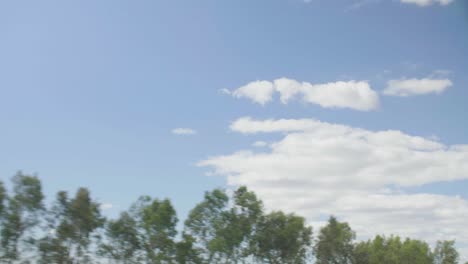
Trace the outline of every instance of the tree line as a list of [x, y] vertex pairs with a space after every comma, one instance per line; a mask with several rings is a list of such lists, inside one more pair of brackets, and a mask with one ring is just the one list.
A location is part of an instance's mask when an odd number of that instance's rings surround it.
[[95, 263], [201, 264], [210, 263], [228, 264], [235, 263], [300, 264], [305, 263], [330, 264], [459, 264], [459, 256], [453, 241], [438, 241], [433, 250], [425, 241], [395, 236], [386, 237], [379, 235], [367, 241], [355, 241], [356, 234], [346, 222], [340, 222], [332, 215], [325, 226], [321, 228], [315, 236], [303, 217], [278, 211], [266, 212], [257, 196], [245, 187], [240, 187], [230, 194], [220, 188], [205, 193], [203, 200], [191, 210], [180, 233], [176, 227], [179, 220], [170, 200], [141, 196], [128, 210], [124, 211], [115, 219], [106, 219], [102, 214], [99, 203], [91, 195], [88, 189], [80, 188], [72, 195], [64, 191], [59, 191], [51, 205], [46, 207], [40, 179], [19, 172], [12, 178], [10, 191], [0, 180], [0, 263], [74, 264]]

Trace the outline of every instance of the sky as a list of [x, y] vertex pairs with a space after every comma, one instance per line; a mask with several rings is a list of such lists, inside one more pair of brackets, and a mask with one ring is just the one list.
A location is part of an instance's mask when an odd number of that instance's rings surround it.
[[395, 234], [433, 241], [440, 239], [455, 239], [465, 259], [468, 255], [468, 128], [467, 116], [468, 110], [468, 3], [462, 0], [295, 0], [117, 1], [113, 0], [91, 1], [19, 1], [0, 1], [0, 180], [7, 182], [18, 170], [40, 176], [49, 200], [60, 190], [74, 191], [81, 186], [88, 187], [103, 206], [106, 215], [115, 216], [143, 194], [172, 200], [182, 221], [193, 206], [202, 199], [204, 192], [218, 187], [227, 189], [245, 185], [256, 192], [269, 210], [282, 210], [303, 215], [316, 228], [331, 214], [349, 223], [361, 240], [376, 234]]

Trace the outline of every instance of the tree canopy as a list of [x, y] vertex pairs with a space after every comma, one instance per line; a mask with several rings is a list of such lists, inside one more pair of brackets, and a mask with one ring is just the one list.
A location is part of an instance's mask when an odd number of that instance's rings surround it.
[[179, 220], [175, 209], [170, 200], [142, 196], [127, 210], [122, 211], [116, 219], [106, 219], [101, 211], [101, 206], [87, 188], [80, 188], [71, 196], [66, 191], [59, 191], [51, 204], [46, 206], [41, 182], [38, 177], [19, 172], [12, 178], [10, 190], [0, 181], [0, 263], [85, 264], [91, 263], [152, 264], [228, 264], [232, 263], [301, 264], [309, 263], [324, 264], [458, 264], [460, 258], [453, 240], [438, 241], [432, 250], [428, 243], [416, 239], [377, 235], [366, 241], [356, 241], [356, 235], [348, 223], [339, 221], [337, 217], [331, 216], [324, 227], [319, 229], [314, 240], [312, 229], [304, 218], [296, 214], [279, 211], [267, 211], [255, 193], [243, 185], [232, 191], [217, 189], [205, 193], [204, 197], [190, 212], [181, 230], [178, 226]]

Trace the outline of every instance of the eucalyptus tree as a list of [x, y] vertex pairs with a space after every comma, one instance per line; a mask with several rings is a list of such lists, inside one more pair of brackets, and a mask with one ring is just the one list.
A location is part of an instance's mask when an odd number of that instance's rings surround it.
[[421, 264], [433, 264], [433, 256], [431, 250], [429, 246], [426, 242], [420, 240], [412, 239], [407, 238], [402, 244], [401, 251], [401, 263]]
[[459, 259], [459, 255], [455, 247], [455, 243], [454, 239], [449, 241], [437, 241], [436, 246], [433, 253], [434, 257], [434, 264], [454, 264], [458, 263]]
[[203, 259], [201, 258], [201, 254], [200, 249], [196, 248], [195, 245], [195, 240], [192, 236], [185, 233], [182, 234], [182, 239], [178, 242], [176, 244], [176, 263], [183, 264], [201, 264], [203, 263]]
[[118, 219], [108, 221], [105, 230], [105, 237], [99, 247], [99, 254], [115, 263], [130, 264], [137, 263], [141, 263], [142, 259], [142, 256], [140, 252], [142, 248], [142, 243], [138, 231], [138, 224], [135, 218], [127, 212], [122, 212]]
[[403, 241], [397, 236], [392, 236], [388, 237], [377, 235], [374, 239], [366, 242], [359, 242], [354, 246], [353, 259], [353, 263], [358, 264], [433, 264], [433, 259], [428, 244], [422, 241], [408, 238]]
[[25, 175], [19, 171], [12, 179], [13, 190], [12, 195], [8, 196], [3, 186], [0, 187], [0, 200], [2, 212], [0, 236], [1, 254], [0, 258], [6, 263], [13, 263], [23, 257], [26, 261], [31, 258], [34, 258], [34, 247], [36, 243], [35, 230], [38, 226], [40, 222], [40, 216], [44, 211], [42, 187], [40, 180], [35, 176]]
[[100, 210], [99, 203], [92, 199], [89, 190], [85, 188], [79, 188], [74, 197], [69, 199], [67, 192], [62, 191], [57, 194], [56, 202], [51, 212], [48, 229], [45, 236], [40, 240], [39, 249], [41, 253], [41, 257], [40, 261], [45, 264], [54, 259], [53, 263], [71, 263], [75, 264], [86, 263], [92, 263], [93, 255], [90, 248], [93, 241], [99, 237], [97, 232], [104, 224], [105, 220], [102, 216]]
[[178, 220], [176, 212], [169, 199], [160, 200], [156, 199], [152, 199], [148, 196], [142, 196], [134, 206], [132, 207], [131, 212], [136, 220], [139, 239], [139, 247], [141, 247], [143, 256], [145, 263], [152, 263], [156, 264], [163, 263], [175, 263], [176, 249], [175, 237], [177, 233], [176, 227]]
[[5, 201], [7, 197], [7, 195], [6, 190], [2, 181], [0, 181], [0, 222], [1, 220], [5, 206]]
[[293, 214], [285, 214], [282, 212], [273, 212], [262, 217], [258, 223], [252, 244], [252, 248], [255, 260], [261, 263], [278, 264], [286, 263], [289, 264], [301, 264], [306, 263], [309, 259], [312, 248], [312, 228], [307, 226], [304, 218]]
[[353, 251], [353, 241], [355, 238], [355, 233], [346, 222], [339, 222], [335, 217], [331, 216], [326, 226], [321, 228], [314, 248], [314, 251], [317, 264], [345, 264], [352, 263]]
[[252, 238], [258, 221], [263, 213], [263, 207], [261, 202], [253, 192], [248, 191], [246, 187], [240, 187], [230, 196], [224, 190], [216, 189], [210, 192], [206, 192], [203, 201], [196, 205], [185, 222], [185, 226], [184, 233], [193, 239], [193, 245], [196, 251], [200, 253], [199, 257], [203, 263], [242, 263], [247, 261], [253, 257], [251, 247]]

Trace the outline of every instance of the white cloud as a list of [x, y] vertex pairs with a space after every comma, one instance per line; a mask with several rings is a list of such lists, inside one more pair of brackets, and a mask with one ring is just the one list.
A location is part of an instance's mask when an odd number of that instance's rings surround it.
[[356, 10], [368, 5], [378, 3], [382, 1], [380, 0], [358, 0], [360, 1], [356, 1], [353, 3], [346, 9], [347, 11]]
[[176, 128], [171, 131], [171, 132], [176, 135], [193, 135], [197, 133], [196, 131], [190, 128]]
[[429, 6], [434, 4], [438, 4], [444, 6], [445, 6], [453, 2], [455, 0], [399, 0], [402, 2], [400, 3], [410, 4], [414, 4], [422, 7]]
[[285, 78], [281, 78], [274, 81], [274, 86], [276, 90], [276, 91], [280, 93], [280, 99], [283, 104], [287, 104], [289, 100], [293, 99], [297, 94], [301, 92], [302, 88], [302, 84], [298, 82], [295, 80]]
[[372, 89], [367, 81], [349, 81], [345, 82], [341, 81], [323, 84], [313, 84], [306, 82], [301, 83], [295, 80], [284, 78], [280, 78], [272, 82], [268, 81], [258, 81], [252, 82], [233, 91], [223, 90], [223, 92], [231, 95], [237, 98], [245, 97], [250, 99], [255, 102], [263, 105], [273, 100], [273, 96], [275, 92], [279, 93], [281, 103], [286, 104], [300, 94], [304, 101], [310, 103], [317, 104], [325, 108], [349, 108], [362, 111], [369, 111], [377, 108], [379, 104], [379, 98], [377, 93]]
[[253, 143], [252, 146], [257, 147], [264, 147], [268, 146], [268, 143], [264, 141], [257, 141]]
[[270, 144], [271, 148], [261, 151], [243, 150], [228, 155], [211, 157], [197, 164], [211, 168], [214, 174], [225, 176], [230, 185], [246, 185], [257, 193], [262, 198], [269, 209], [278, 209], [296, 212], [305, 216], [312, 223], [320, 222], [323, 216], [334, 214], [349, 222], [362, 238], [379, 233], [390, 234], [390, 233], [433, 241], [437, 239], [449, 239], [454, 238], [463, 243], [468, 243], [468, 230], [465, 223], [468, 218], [468, 201], [459, 197], [426, 193], [410, 194], [400, 190], [409, 187], [438, 182], [468, 179], [468, 145], [447, 145], [430, 139], [406, 134], [397, 130], [373, 131], [337, 124], [333, 124], [311, 119], [256, 120], [246, 117], [237, 120], [231, 124], [231, 130], [244, 134], [275, 133], [284, 133], [284, 138]]
[[274, 90], [272, 82], [267, 81], [256, 81], [250, 83], [235, 90], [230, 93], [233, 96], [237, 98], [248, 98], [257, 103], [263, 105], [271, 101]]
[[433, 93], [441, 93], [453, 85], [453, 83], [448, 79], [438, 79], [424, 78], [422, 79], [408, 79], [392, 80], [388, 81], [387, 86], [383, 93], [386, 95], [400, 96], [405, 97], [405, 96], [418, 95]]
[[379, 99], [377, 93], [370, 88], [368, 82], [364, 81], [352, 81], [344, 82], [341, 81], [332, 83], [314, 85], [304, 82], [302, 90], [304, 94], [304, 100], [311, 103], [315, 103], [326, 108], [349, 108], [362, 111], [369, 111], [377, 108], [379, 104]]

